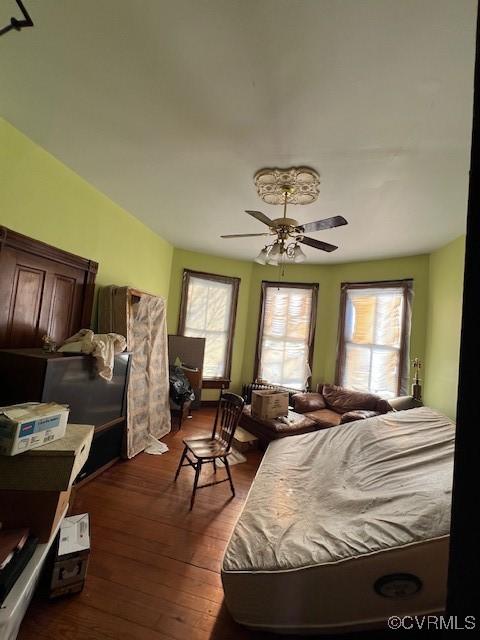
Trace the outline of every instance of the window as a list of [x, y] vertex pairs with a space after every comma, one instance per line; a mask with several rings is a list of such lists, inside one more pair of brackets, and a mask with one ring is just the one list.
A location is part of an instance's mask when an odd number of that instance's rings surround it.
[[408, 355], [409, 351], [412, 280], [403, 281], [353, 284], [344, 283], [341, 290], [340, 335], [337, 369], [337, 384], [360, 391], [367, 391], [388, 398], [407, 393], [408, 381]]
[[256, 379], [262, 379], [269, 383], [296, 389], [306, 389], [311, 373], [318, 288], [318, 284], [305, 284], [262, 282], [261, 312], [258, 335], [255, 371]]
[[219, 388], [230, 383], [231, 359], [237, 302], [240, 279], [184, 270], [179, 326], [179, 334], [192, 337], [202, 337], [206, 338], [203, 374], [203, 388]]

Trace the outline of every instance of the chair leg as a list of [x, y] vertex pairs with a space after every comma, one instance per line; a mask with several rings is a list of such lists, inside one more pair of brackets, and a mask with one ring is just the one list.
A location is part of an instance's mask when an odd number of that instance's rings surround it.
[[235, 497], [235, 489], [234, 487], [232, 478], [230, 468], [227, 457], [226, 455], [223, 459], [228, 476], [229, 481], [232, 493], [232, 496]]
[[195, 475], [193, 489], [191, 499], [190, 510], [192, 510], [194, 505], [196, 491], [201, 469], [202, 464], [201, 460], [197, 460], [195, 472]]
[[180, 459], [180, 461], [175, 474], [174, 481], [176, 481], [180, 472], [182, 465], [187, 453], [187, 447], [185, 446], [184, 450]]
[[216, 462], [215, 458], [212, 460], [214, 472], [216, 475], [217, 469]]

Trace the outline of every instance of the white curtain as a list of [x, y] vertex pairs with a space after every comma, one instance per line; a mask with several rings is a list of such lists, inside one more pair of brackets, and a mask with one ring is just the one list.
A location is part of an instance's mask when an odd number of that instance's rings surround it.
[[309, 363], [309, 358], [313, 292], [312, 288], [287, 287], [271, 285], [264, 286], [262, 331], [260, 347], [258, 373], [257, 377], [270, 383], [297, 389], [304, 389], [311, 374]]
[[233, 285], [229, 283], [191, 276], [189, 282], [184, 331], [184, 335], [190, 337], [202, 337], [206, 339], [203, 372], [203, 378], [223, 378], [226, 374], [225, 369], [232, 307]]
[[402, 366], [406, 364], [408, 369], [408, 346], [402, 359], [402, 351], [409, 336], [409, 309], [404, 309], [410, 303], [404, 286], [399, 286], [346, 289], [344, 328], [344, 360], [341, 384], [352, 389], [375, 393], [385, 398], [390, 398], [398, 395], [400, 379], [400, 392], [404, 386]]

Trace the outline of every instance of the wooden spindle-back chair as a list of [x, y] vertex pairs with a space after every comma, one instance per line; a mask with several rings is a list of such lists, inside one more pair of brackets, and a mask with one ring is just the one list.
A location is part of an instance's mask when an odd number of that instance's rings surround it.
[[[236, 496], [227, 456], [231, 453], [231, 447], [236, 428], [243, 410], [244, 402], [243, 398], [230, 392], [222, 393], [217, 410], [211, 436], [183, 440], [184, 448], [175, 476], [176, 481], [182, 467], [191, 466], [195, 471], [194, 482], [190, 505], [190, 509], [193, 508], [197, 489], [202, 488], [229, 481], [232, 495]], [[216, 462], [219, 458], [222, 461], [227, 473], [227, 478], [202, 485], [198, 485], [202, 465], [212, 463], [215, 474], [217, 470]]]

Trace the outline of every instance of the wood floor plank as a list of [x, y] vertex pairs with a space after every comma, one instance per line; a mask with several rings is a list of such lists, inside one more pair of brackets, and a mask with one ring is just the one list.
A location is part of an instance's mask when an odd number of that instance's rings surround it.
[[147, 584], [154, 584], [156, 592], [161, 592], [156, 588], [161, 586], [167, 600], [173, 601], [171, 594], [175, 594], [174, 600], [180, 602], [183, 597], [188, 602], [198, 602], [196, 610], [203, 611], [207, 604], [213, 604], [222, 605], [223, 595], [220, 589], [191, 579], [184, 579], [164, 571], [159, 571], [157, 567], [125, 557], [120, 557], [107, 551], [103, 550], [101, 554], [97, 554], [92, 558], [89, 569], [96, 575], [127, 586], [135, 583], [140, 585], [145, 581], [145, 587], [138, 589], [148, 593]]
[[[159, 544], [117, 531], [96, 526], [95, 546], [97, 550], [109, 551], [118, 556], [132, 559], [149, 564], [160, 570], [175, 574], [179, 580], [194, 580], [220, 589], [222, 588], [220, 576], [216, 572], [198, 567], [163, 555], [163, 545]], [[142, 543], [147, 542], [146, 549]]]
[[[189, 512], [189, 503], [193, 477], [189, 468], [182, 470], [177, 484], [172, 480], [183, 448], [182, 439], [210, 431], [214, 411], [203, 409], [194, 413], [194, 419], [185, 423], [181, 433], [169, 434], [165, 439], [170, 451], [160, 457], [143, 454], [115, 465], [76, 492], [75, 513], [89, 512], [91, 521], [91, 553], [86, 585], [82, 593], [53, 603], [37, 598], [32, 604], [20, 629], [19, 640], [45, 640], [49, 638], [68, 640], [250, 640], [268, 637], [242, 628], [230, 618], [224, 605], [220, 574], [220, 566], [224, 551], [262, 457], [259, 451], [248, 452], [247, 462], [231, 467], [237, 495], [232, 501], [227, 483], [199, 491], [194, 510]], [[210, 468], [205, 474], [205, 482], [212, 474]]]
[[[203, 533], [227, 542], [230, 531], [226, 528], [230, 523], [224, 520], [219, 522], [215, 519], [208, 518], [206, 514], [197, 512], [194, 517], [191, 513], [173, 513], [165, 508], [165, 504], [157, 499], [146, 496], [138, 489], [124, 489], [120, 492], [117, 487], [110, 486], [103, 484], [102, 489], [102, 495], [105, 506], [123, 511], [133, 515], [143, 516], [147, 514], [149, 518], [165, 525], [171, 525], [195, 533]], [[82, 493], [82, 497], [88, 498], [96, 494], [88, 493], [88, 484]]]

